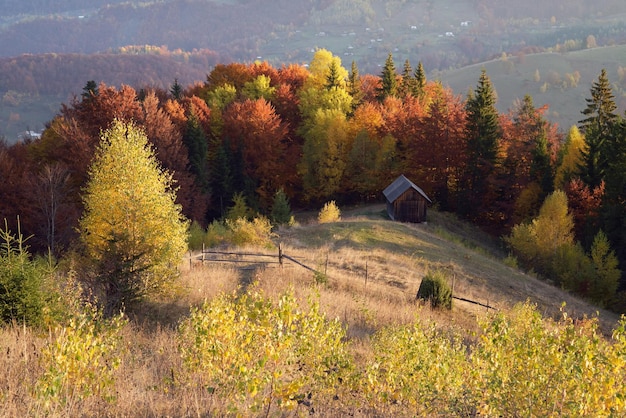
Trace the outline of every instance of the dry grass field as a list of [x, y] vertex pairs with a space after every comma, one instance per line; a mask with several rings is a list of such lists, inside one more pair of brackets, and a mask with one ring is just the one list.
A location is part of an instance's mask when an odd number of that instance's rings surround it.
[[[71, 399], [61, 408], [51, 409], [37, 402], [34, 388], [44, 370], [40, 360], [43, 347], [57, 336], [52, 332], [38, 331], [16, 325], [3, 327], [0, 331], [0, 391], [2, 417], [33, 416], [205, 416], [207, 393], [177, 384], [182, 361], [177, 349], [177, 325], [189, 314], [191, 306], [198, 306], [222, 293], [233, 293], [254, 285], [269, 298], [276, 299], [290, 290], [304, 306], [308, 297], [317, 297], [323, 312], [330, 318], [338, 318], [347, 328], [347, 335], [357, 366], [371, 357], [370, 338], [377, 330], [392, 325], [416, 322], [433, 323], [442, 329], [455, 328], [468, 342], [475, 338], [478, 318], [493, 312], [482, 306], [455, 300], [451, 311], [439, 311], [416, 302], [415, 296], [422, 278], [428, 270], [443, 269], [453, 283], [455, 296], [473, 300], [500, 310], [507, 310], [517, 303], [531, 300], [545, 316], [557, 317], [564, 301], [570, 315], [578, 317], [599, 315], [600, 329], [608, 334], [618, 320], [615, 315], [598, 309], [531, 276], [509, 267], [502, 262], [503, 252], [474, 229], [443, 214], [431, 210], [429, 223], [415, 225], [394, 223], [384, 218], [382, 206], [373, 206], [345, 212], [340, 222], [325, 224], [303, 221], [297, 226], [279, 231], [276, 239], [285, 254], [324, 274], [317, 274], [286, 260], [282, 268], [277, 264], [212, 262], [202, 264], [196, 259], [183, 261], [180, 291], [175, 297], [145, 304], [139, 312], [133, 312], [122, 331], [121, 367], [115, 371], [114, 402], [106, 402], [99, 398]], [[247, 247], [236, 251], [274, 253], [278, 251]], [[296, 409], [293, 414], [298, 415], [307, 412]], [[356, 410], [344, 411], [361, 416]], [[324, 417], [324, 409], [317, 412]]]

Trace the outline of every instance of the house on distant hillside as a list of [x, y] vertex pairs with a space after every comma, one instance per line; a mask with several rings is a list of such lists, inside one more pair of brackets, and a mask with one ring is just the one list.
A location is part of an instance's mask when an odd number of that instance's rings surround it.
[[386, 201], [388, 215], [390, 219], [402, 222], [408, 222], [419, 223], [426, 221], [427, 205], [432, 202], [420, 187], [417, 186], [403, 175], [401, 175], [383, 191]]
[[41, 133], [36, 132], [31, 130], [27, 130], [27, 131], [20, 132], [17, 137], [19, 142], [20, 141], [25, 141], [30, 140], [41, 139]]

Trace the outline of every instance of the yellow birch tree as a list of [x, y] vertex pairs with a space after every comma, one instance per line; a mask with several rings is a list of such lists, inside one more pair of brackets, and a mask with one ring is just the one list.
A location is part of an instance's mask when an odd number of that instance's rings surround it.
[[173, 187], [172, 174], [161, 168], [144, 132], [132, 123], [114, 120], [108, 130], [101, 134], [101, 142], [89, 171], [89, 178], [83, 197], [85, 211], [80, 222], [81, 237], [88, 254], [96, 263], [96, 282], [100, 285], [105, 301], [105, 307], [111, 314], [151, 295], [167, 291], [176, 278], [177, 268], [186, 249], [187, 220], [182, 216], [180, 205], [175, 204], [176, 191]]

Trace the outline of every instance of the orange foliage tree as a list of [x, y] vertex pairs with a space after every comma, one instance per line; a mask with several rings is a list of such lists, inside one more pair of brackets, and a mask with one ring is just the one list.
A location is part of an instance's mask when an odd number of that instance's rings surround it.
[[451, 90], [442, 88], [434, 98], [429, 108], [429, 113], [423, 119], [423, 135], [424, 141], [427, 146], [421, 147], [424, 154], [422, 161], [424, 165], [424, 175], [425, 185], [431, 193], [431, 198], [435, 199], [443, 210], [450, 210], [456, 207], [456, 197], [460, 184], [460, 177], [466, 162], [466, 142], [464, 141], [465, 109], [460, 97], [454, 96]]
[[256, 185], [254, 190], [257, 194], [260, 207], [266, 209], [270, 208], [275, 193], [282, 187], [283, 158], [286, 145], [285, 141], [287, 132], [286, 128], [270, 103], [264, 99], [259, 99], [234, 103], [225, 110], [223, 115], [224, 125], [224, 135], [231, 139], [230, 143], [234, 150], [240, 153], [242, 157], [245, 176]]

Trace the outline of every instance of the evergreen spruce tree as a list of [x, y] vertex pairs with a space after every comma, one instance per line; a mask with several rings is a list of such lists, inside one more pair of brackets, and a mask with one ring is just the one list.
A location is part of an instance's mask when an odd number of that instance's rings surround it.
[[341, 80], [339, 72], [339, 65], [336, 60], [332, 60], [329, 65], [328, 73], [326, 77], [326, 81], [325, 88], [330, 91], [331, 90], [336, 90], [340, 88], [344, 82], [344, 80]]
[[362, 90], [361, 81], [358, 68], [356, 62], [352, 60], [351, 68], [348, 79], [348, 83], [347, 88], [348, 92], [352, 98], [352, 109], [353, 111], [362, 103], [364, 95]]
[[211, 187], [213, 206], [210, 215], [215, 218], [220, 218], [224, 216], [227, 204], [232, 200], [235, 188], [234, 185], [235, 181], [233, 177], [232, 167], [233, 165], [233, 157], [227, 141], [218, 145], [215, 158], [211, 168]]
[[14, 236], [8, 228], [8, 222], [4, 218], [4, 229], [0, 229], [0, 322], [9, 324], [14, 321], [20, 323], [24, 322], [30, 325], [39, 325], [43, 323], [46, 299], [52, 296], [47, 293], [45, 284], [47, 277], [51, 277], [52, 268], [41, 258], [32, 258], [28, 252], [20, 228], [18, 218], [18, 233]]
[[535, 139], [535, 145], [533, 149], [530, 171], [531, 178], [539, 184], [543, 193], [542, 198], [553, 191], [554, 187], [554, 172], [550, 160], [547, 138], [546, 135], [545, 130], [542, 130]]
[[605, 185], [605, 194], [602, 201], [601, 214], [602, 227], [611, 243], [623, 269], [626, 267], [626, 120], [619, 117], [615, 124], [607, 146], [607, 153], [612, 156], [608, 161], [604, 177]]
[[236, 221], [238, 219], [242, 219], [251, 220], [253, 216], [253, 211], [248, 205], [245, 196], [240, 192], [234, 194], [233, 199], [233, 205], [228, 209], [227, 213], [226, 218], [232, 221]]
[[396, 70], [395, 65], [392, 54], [389, 53], [382, 71], [381, 80], [381, 86], [378, 92], [378, 99], [381, 103], [388, 96], [397, 96], [397, 89]]
[[540, 197], [541, 202], [550, 193], [554, 190], [554, 172], [550, 161], [549, 148], [547, 136], [547, 122], [540, 113], [535, 109], [531, 95], [525, 95], [520, 108], [514, 121], [515, 124], [519, 126], [527, 132], [529, 140], [533, 141], [532, 156], [530, 171], [531, 180], [540, 186], [542, 193]]
[[416, 90], [416, 81], [413, 76], [413, 70], [409, 60], [406, 58], [403, 68], [401, 83], [399, 89], [399, 93], [401, 97], [406, 97], [410, 95], [413, 95]]
[[581, 178], [590, 188], [594, 188], [605, 182], [605, 193], [602, 200], [600, 226], [604, 230], [622, 266], [626, 266], [626, 122], [614, 112], [617, 108], [612, 90], [605, 69], [602, 69], [597, 81], [593, 83], [591, 90], [591, 97], [586, 99], [587, 105], [586, 109], [582, 112], [585, 118], [580, 121], [581, 129], [584, 133], [585, 146], [582, 151], [582, 162], [578, 168]]
[[89, 80], [83, 88], [83, 92], [81, 95], [83, 99], [83, 100], [87, 100], [99, 94], [99, 89], [97, 83], [93, 80]]
[[579, 169], [582, 180], [593, 189], [603, 181], [608, 162], [612, 157], [609, 151], [611, 147], [607, 142], [611, 140], [617, 119], [615, 112], [617, 108], [609, 81], [606, 74], [606, 70], [603, 68], [597, 81], [593, 83], [591, 90], [591, 98], [586, 98], [587, 108], [582, 112], [585, 118], [580, 121], [582, 130], [584, 134], [586, 147], [583, 151], [582, 159], [583, 161]]
[[271, 216], [272, 222], [276, 225], [289, 225], [292, 221], [292, 213], [290, 205], [287, 197], [282, 188], [277, 191], [275, 195], [271, 211]]
[[207, 192], [209, 188], [208, 155], [208, 142], [205, 134], [195, 113], [192, 111], [188, 118], [186, 129], [183, 136], [183, 142], [187, 148], [190, 170], [195, 176], [196, 182], [203, 192]]
[[172, 96], [175, 100], [179, 100], [182, 98], [183, 92], [182, 86], [178, 83], [178, 79], [176, 77], [174, 80], [174, 84], [170, 87], [170, 92]]
[[465, 132], [466, 136], [468, 155], [466, 170], [464, 177], [464, 189], [462, 194], [463, 200], [459, 206], [466, 215], [472, 217], [481, 212], [481, 207], [486, 208], [490, 204], [485, 199], [490, 190], [489, 178], [495, 171], [498, 160], [499, 141], [501, 133], [494, 89], [489, 78], [483, 68], [477, 87], [474, 92], [469, 94], [466, 103], [467, 120]]
[[419, 61], [417, 66], [415, 70], [414, 79], [415, 79], [414, 88], [415, 89], [413, 93], [415, 97], [422, 97], [424, 93], [427, 80], [425, 72], [421, 61]]

